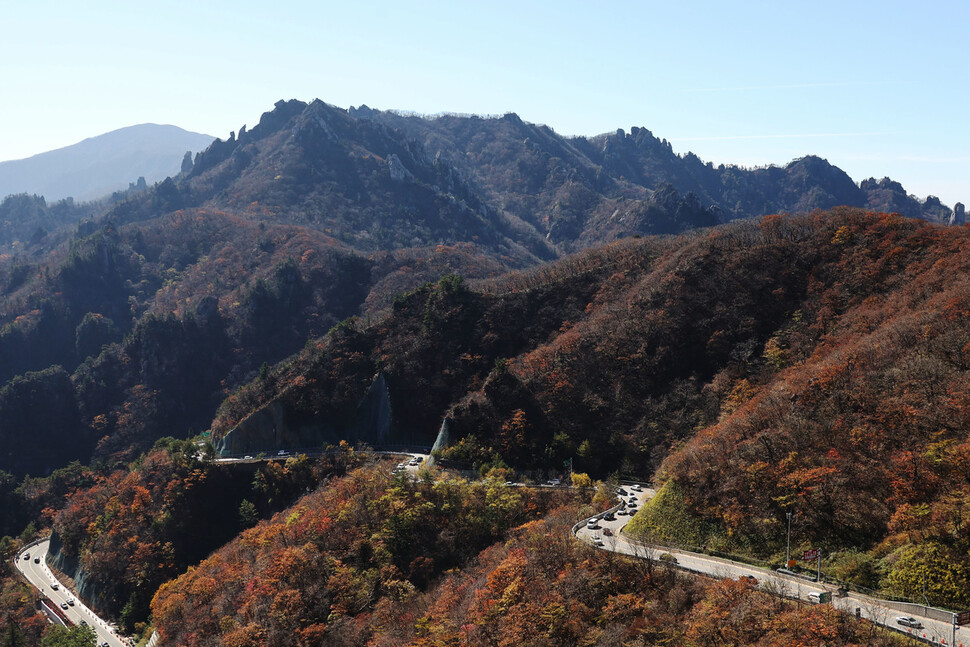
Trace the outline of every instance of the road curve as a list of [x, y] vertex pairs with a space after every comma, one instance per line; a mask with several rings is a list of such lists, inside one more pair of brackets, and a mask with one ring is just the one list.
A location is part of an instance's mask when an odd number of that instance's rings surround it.
[[[92, 627], [97, 635], [97, 645], [102, 646], [106, 644], [110, 647], [129, 647], [132, 643], [126, 638], [115, 633], [114, 627], [99, 617], [69, 590], [62, 583], [57, 581], [46, 563], [46, 557], [49, 550], [49, 538], [27, 546], [18, 553], [15, 558], [17, 569], [31, 585], [38, 589], [42, 596], [61, 609], [68, 619], [76, 625], [83, 622]], [[62, 605], [68, 605], [65, 610]], [[73, 600], [73, 605], [68, 602]], [[52, 588], [56, 585], [57, 589]]]
[[[884, 601], [852, 592], [843, 597], [836, 597], [837, 587], [824, 583], [820, 584], [803, 578], [789, 576], [742, 563], [692, 552], [647, 545], [632, 539], [622, 531], [630, 519], [629, 515], [616, 515], [612, 521], [603, 518], [606, 513], [600, 513], [589, 518], [596, 520], [595, 528], [589, 527], [587, 519], [573, 528], [577, 538], [603, 549], [644, 559], [651, 559], [666, 562], [679, 568], [721, 579], [753, 578], [752, 582], [765, 591], [808, 602], [810, 594], [828, 592], [832, 594], [832, 602], [835, 607], [860, 616], [892, 630], [942, 645], [954, 645], [958, 647], [970, 647], [970, 627], [957, 629], [954, 644], [952, 624], [923, 616], [918, 616], [922, 628], [901, 627], [896, 621], [896, 617], [914, 614], [893, 608]], [[644, 488], [639, 492], [627, 489], [628, 495], [620, 498], [627, 503], [633, 498], [637, 503], [637, 510], [656, 493], [652, 488]]]

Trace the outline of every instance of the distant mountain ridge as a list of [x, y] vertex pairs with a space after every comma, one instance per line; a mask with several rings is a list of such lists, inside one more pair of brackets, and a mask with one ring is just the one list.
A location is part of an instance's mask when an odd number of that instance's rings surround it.
[[151, 124], [146, 123], [123, 128], [83, 140], [77, 144], [46, 152], [24, 159], [0, 162], [0, 198], [10, 195], [24, 193], [44, 196], [50, 202], [69, 197], [79, 201], [98, 198], [124, 188], [142, 176], [150, 184], [180, 172], [182, 159], [187, 151], [196, 152], [209, 146], [215, 138], [211, 136], [187, 131], [176, 126]]
[[[842, 170], [817, 155], [807, 155], [784, 165], [749, 169], [737, 166], [706, 163], [691, 152], [676, 154], [668, 141], [639, 126], [591, 137], [561, 137], [548, 127], [522, 122], [513, 112], [499, 118], [445, 115], [431, 118], [374, 110], [364, 106], [350, 109], [352, 115], [374, 119], [400, 129], [423, 144], [431, 154], [440, 155], [528, 220], [561, 199], [564, 190], [571, 196], [589, 191], [618, 199], [620, 203], [643, 190], [674, 189], [702, 208], [714, 210], [721, 222], [776, 213], [796, 213], [842, 206], [853, 206], [945, 223], [953, 212], [932, 195], [923, 200], [907, 193], [898, 181], [869, 178], [858, 184]], [[599, 213], [613, 206], [607, 221], [623, 217], [625, 206], [611, 202], [589, 212], [587, 224], [597, 227], [610, 226]], [[517, 173], [525, 176], [523, 185]], [[657, 230], [648, 233], [671, 233]]]

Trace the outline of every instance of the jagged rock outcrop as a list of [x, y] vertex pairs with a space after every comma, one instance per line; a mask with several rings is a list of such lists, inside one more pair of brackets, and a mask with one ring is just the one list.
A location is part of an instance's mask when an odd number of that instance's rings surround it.
[[948, 224], [952, 226], [959, 226], [964, 225], [966, 221], [965, 216], [965, 207], [963, 203], [957, 202], [954, 206], [953, 211]]
[[388, 169], [392, 180], [397, 181], [410, 181], [414, 179], [413, 175], [404, 165], [396, 153], [391, 153], [387, 158]]

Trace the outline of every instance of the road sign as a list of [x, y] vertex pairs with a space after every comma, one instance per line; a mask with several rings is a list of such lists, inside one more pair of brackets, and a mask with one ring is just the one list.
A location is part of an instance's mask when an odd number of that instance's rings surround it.
[[963, 611], [956, 614], [956, 624], [959, 626], [970, 624], [970, 610], [966, 610], [968, 611]]
[[813, 561], [819, 558], [819, 548], [815, 548], [810, 550], [804, 551], [802, 559], [805, 561]]

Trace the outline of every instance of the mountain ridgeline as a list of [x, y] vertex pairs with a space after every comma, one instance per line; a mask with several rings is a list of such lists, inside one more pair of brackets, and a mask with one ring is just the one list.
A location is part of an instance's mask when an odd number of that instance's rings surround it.
[[[931, 197], [920, 204], [891, 180], [854, 182], [820, 158], [806, 157], [784, 167], [749, 170], [705, 164], [691, 154], [676, 155], [669, 144], [641, 128], [588, 138], [567, 138], [510, 114], [497, 118], [446, 116], [427, 118], [361, 108], [345, 110], [320, 102], [281, 101], [251, 129], [244, 128], [183, 162], [180, 173], [152, 186], [134, 187], [100, 203], [48, 202], [36, 196], [10, 195], [0, 208], [0, 369], [0, 437], [5, 439], [0, 469], [43, 474], [73, 458], [130, 457], [164, 435], [181, 436], [210, 427], [218, 404], [235, 390], [348, 317], [383, 318], [419, 298], [445, 274], [476, 280], [536, 267], [578, 251], [640, 235], [674, 234], [772, 212], [805, 211], [846, 203], [875, 209], [887, 205], [904, 214], [943, 222], [955, 214]], [[564, 323], [530, 301], [520, 313], [535, 317], [511, 340], [473, 354], [459, 370], [484, 377], [482, 367], [527, 348]], [[373, 363], [348, 392], [359, 398], [381, 368], [392, 385], [409, 379], [402, 370], [386, 372], [399, 358]], [[437, 428], [442, 407], [456, 396], [457, 381], [434, 407], [407, 419], [415, 429]], [[31, 433], [72, 438], [53, 452], [39, 445], [15, 451], [17, 439]], [[49, 391], [62, 405], [41, 414], [19, 395]], [[572, 309], [587, 302], [579, 295], [596, 288], [567, 285], [560, 293]], [[343, 412], [333, 433], [340, 434], [354, 414]], [[470, 317], [463, 325], [484, 326]]]

